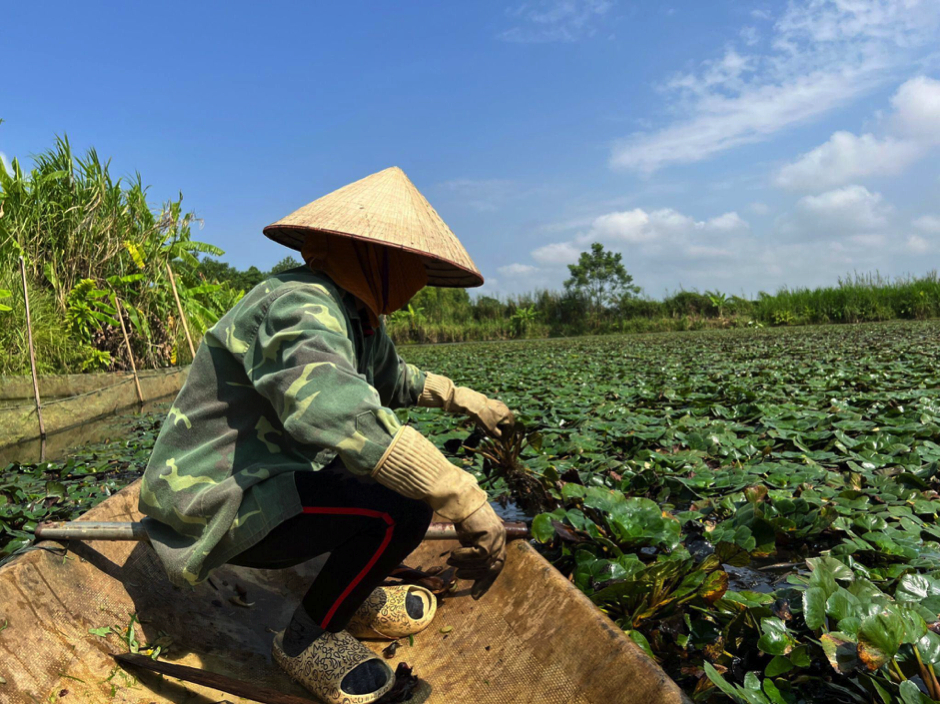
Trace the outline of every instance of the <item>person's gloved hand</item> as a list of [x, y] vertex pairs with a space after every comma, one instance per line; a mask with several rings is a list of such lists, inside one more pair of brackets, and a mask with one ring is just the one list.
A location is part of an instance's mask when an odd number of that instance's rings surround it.
[[493, 437], [500, 438], [502, 434], [501, 427], [511, 427], [515, 422], [512, 412], [503, 402], [489, 398], [482, 394], [466, 387], [456, 387], [449, 378], [431, 373], [427, 373], [424, 389], [418, 401], [418, 406], [441, 408], [450, 413], [462, 413], [470, 417], [484, 430]]
[[452, 411], [464, 413], [471, 418], [491, 436], [498, 438], [502, 435], [501, 426], [511, 427], [515, 421], [511, 410], [501, 400], [491, 399], [480, 393], [465, 387], [455, 387], [453, 397], [448, 409]]
[[472, 597], [476, 600], [485, 594], [503, 569], [506, 558], [506, 533], [504, 524], [496, 514], [489, 503], [485, 503], [473, 513], [455, 526], [462, 548], [454, 550], [448, 560], [449, 564], [457, 568], [457, 578], [475, 580], [471, 590]]

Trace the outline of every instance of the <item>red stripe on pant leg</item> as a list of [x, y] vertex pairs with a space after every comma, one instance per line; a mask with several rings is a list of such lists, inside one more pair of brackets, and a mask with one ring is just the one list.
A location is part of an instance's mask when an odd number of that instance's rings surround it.
[[354, 515], [365, 516], [373, 518], [381, 518], [389, 525], [395, 524], [389, 514], [375, 510], [357, 508], [337, 507], [301, 507], [304, 514], [325, 514], [348, 515]]
[[352, 591], [361, 581], [378, 560], [390, 542], [393, 534], [395, 524], [390, 515], [386, 513], [374, 510], [354, 508], [308, 507], [301, 507], [304, 514], [322, 514], [363, 516], [383, 519], [387, 525], [386, 531], [382, 542], [377, 550], [359, 573], [342, 593], [328, 611], [320, 627], [326, 629], [335, 612]]

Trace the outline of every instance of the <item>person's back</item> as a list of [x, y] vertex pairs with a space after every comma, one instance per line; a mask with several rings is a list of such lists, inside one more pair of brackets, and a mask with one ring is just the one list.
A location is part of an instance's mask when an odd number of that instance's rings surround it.
[[[278, 411], [252, 382], [276, 370], [296, 340], [284, 323], [271, 321], [272, 304], [289, 296], [290, 305], [327, 333], [344, 335], [351, 351], [361, 342], [360, 322], [350, 302], [329, 278], [302, 266], [267, 279], [249, 292], [207, 332], [191, 367], [187, 381], [172, 406], [158, 438], [142, 482], [140, 510], [153, 520], [144, 520], [174, 582], [203, 580], [210, 569], [222, 564], [294, 513], [292, 471], [322, 468], [337, 456], [335, 450], [297, 442], [285, 429]], [[258, 341], [259, 326], [266, 321], [279, 329], [272, 344], [262, 329], [263, 342]], [[303, 390], [282, 390], [299, 405], [306, 399]], [[346, 344], [334, 334], [320, 345], [341, 348]], [[375, 381], [374, 365], [366, 365], [361, 371], [370, 385]], [[336, 393], [321, 386], [308, 393]]]
[[399, 169], [389, 169], [324, 197], [264, 230], [269, 237], [301, 251], [307, 266], [276, 275], [252, 290], [206, 334], [159, 436], [141, 484], [140, 507], [151, 542], [173, 582], [196, 584], [223, 563], [262, 568], [286, 568], [327, 552], [331, 555], [272, 647], [275, 660], [296, 679], [327, 702], [374, 702], [394, 685], [392, 670], [354, 638], [360, 636], [403, 637], [424, 629], [435, 616], [435, 596], [419, 586], [381, 587], [382, 580], [420, 543], [435, 511], [455, 525], [462, 546], [449, 558], [459, 577], [475, 580], [471, 593], [478, 598], [498, 576], [505, 559], [505, 530], [473, 476], [450, 463], [434, 445], [413, 428], [401, 425], [393, 409], [414, 404], [466, 414], [494, 436], [514, 419], [506, 405], [403, 362], [385, 332], [381, 316], [402, 308], [425, 284], [448, 286], [483, 283], [457, 239]]

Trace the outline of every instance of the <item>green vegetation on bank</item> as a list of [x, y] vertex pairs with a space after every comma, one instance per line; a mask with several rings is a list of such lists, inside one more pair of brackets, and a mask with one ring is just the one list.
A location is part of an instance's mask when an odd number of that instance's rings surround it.
[[189, 357], [169, 283], [167, 264], [173, 268], [188, 321], [197, 336], [237, 300], [239, 291], [207, 281], [199, 275], [199, 253], [222, 254], [218, 248], [191, 239], [191, 226], [197, 222], [193, 213], [182, 210], [182, 198], [166, 203], [156, 212], [147, 204], [147, 191], [139, 175], [130, 180], [112, 178], [107, 161], [102, 161], [93, 149], [81, 157], [74, 156], [67, 138], [59, 138], [52, 149], [33, 158], [34, 167], [28, 174], [15, 159], [9, 172], [0, 164], [0, 288], [10, 294], [4, 301], [10, 310], [0, 313], [0, 343], [5, 353], [0, 364], [0, 374], [23, 374], [29, 372], [25, 314], [18, 259], [25, 259], [38, 367], [42, 374], [128, 368], [128, 363], [116, 311], [115, 294], [121, 300], [131, 332], [135, 356], [141, 367], [162, 367], [180, 362]]
[[847, 276], [831, 287], [782, 289], [773, 294], [761, 293], [754, 300], [718, 292], [679, 291], [658, 301], [632, 293], [593, 307], [590, 299], [569, 288], [563, 291], [544, 290], [505, 298], [482, 296], [473, 299], [465, 290], [425, 289], [417, 295], [406, 309], [390, 316], [388, 328], [396, 343], [410, 342], [423, 343], [457, 342], [569, 336], [592, 334], [689, 331], [719, 328], [767, 327], [938, 318], [941, 287], [936, 271], [921, 277], [889, 279], [873, 274]]
[[[114, 297], [120, 298], [138, 367], [156, 368], [186, 363], [190, 357], [166, 268], [171, 266], [190, 331], [196, 340], [249, 289], [269, 275], [254, 268], [243, 273], [205, 256], [224, 254], [219, 248], [193, 240], [191, 230], [198, 221], [193, 213], [182, 210], [182, 196], [154, 211], [147, 202], [147, 191], [139, 174], [131, 179], [113, 178], [108, 165], [93, 149], [80, 157], [74, 155], [67, 138], [60, 138], [52, 149], [33, 158], [34, 168], [26, 173], [14, 158], [9, 172], [0, 162], [0, 349], [0, 375], [29, 374], [25, 307], [18, 258], [25, 259], [37, 363], [41, 374], [129, 369]], [[299, 264], [289, 258], [276, 266], [275, 271]]]

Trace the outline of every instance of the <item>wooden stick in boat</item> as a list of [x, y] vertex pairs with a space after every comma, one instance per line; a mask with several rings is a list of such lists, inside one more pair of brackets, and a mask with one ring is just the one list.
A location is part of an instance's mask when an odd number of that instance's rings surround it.
[[42, 414], [34, 349], [27, 284], [24, 258], [20, 255], [19, 260], [22, 281], [28, 338], [28, 345], [35, 402], [37, 414], [41, 445], [40, 452], [40, 462], [44, 462], [46, 453], [46, 433]]
[[[39, 524], [35, 530], [36, 540], [75, 541], [126, 541], [149, 542], [149, 538], [143, 524], [139, 522], [103, 522], [74, 521], [70, 522], [48, 522]], [[424, 540], [457, 540], [457, 532], [453, 524], [436, 522], [430, 525]], [[531, 538], [530, 529], [524, 522], [504, 522], [507, 534], [507, 540]]]
[[126, 653], [111, 655], [121, 666], [135, 667], [216, 689], [243, 698], [261, 703], [313, 703], [318, 701], [306, 699], [205, 670], [162, 661], [157, 661], [140, 654]]

